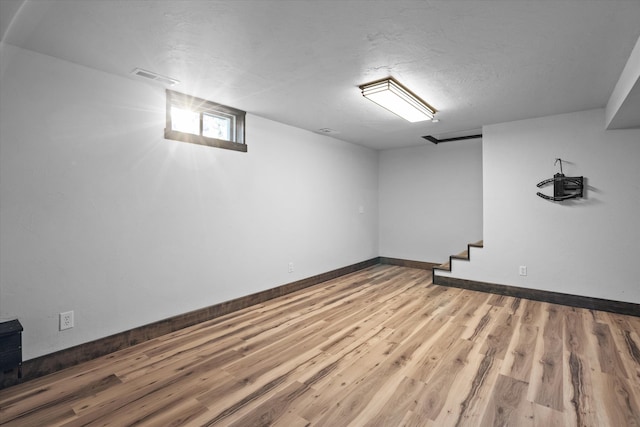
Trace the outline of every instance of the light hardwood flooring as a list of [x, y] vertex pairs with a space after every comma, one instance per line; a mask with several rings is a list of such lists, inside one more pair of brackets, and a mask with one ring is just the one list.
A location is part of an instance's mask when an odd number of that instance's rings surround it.
[[16, 426], [123, 426], [127, 425], [262, 426], [610, 426], [640, 426], [640, 318], [582, 309], [433, 285], [430, 271], [385, 265], [379, 265], [161, 337], [66, 370], [0, 391], [0, 424]]

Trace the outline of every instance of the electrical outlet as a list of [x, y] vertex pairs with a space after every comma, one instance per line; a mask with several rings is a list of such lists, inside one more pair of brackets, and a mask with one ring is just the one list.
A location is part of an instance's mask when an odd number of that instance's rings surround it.
[[294, 271], [294, 264], [293, 262], [289, 262], [288, 265], [288, 272], [291, 273]]
[[525, 266], [520, 266], [519, 269], [519, 275], [522, 276], [527, 276], [527, 267]]
[[69, 312], [64, 312], [59, 314], [59, 329], [60, 331], [72, 328], [74, 327], [74, 312], [72, 311], [67, 311]]

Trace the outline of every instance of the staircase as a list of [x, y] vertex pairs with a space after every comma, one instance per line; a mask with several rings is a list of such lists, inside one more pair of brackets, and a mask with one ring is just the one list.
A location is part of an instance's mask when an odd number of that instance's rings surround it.
[[475, 243], [469, 243], [466, 250], [456, 255], [451, 255], [448, 262], [438, 265], [433, 267], [432, 271], [434, 278], [436, 270], [451, 272], [452, 268], [452, 264], [453, 260], [459, 260], [470, 261], [470, 251], [471, 247], [483, 248], [483, 242], [482, 240]]

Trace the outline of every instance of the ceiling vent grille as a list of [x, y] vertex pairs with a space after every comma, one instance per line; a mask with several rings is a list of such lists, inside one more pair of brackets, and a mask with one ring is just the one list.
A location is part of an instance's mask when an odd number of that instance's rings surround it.
[[340, 133], [339, 131], [329, 128], [320, 128], [322, 129], [317, 129], [316, 132], [321, 134], [328, 135], [336, 135]]
[[136, 68], [131, 73], [131, 74], [148, 79], [153, 80], [166, 85], [173, 86], [179, 82], [179, 80], [164, 76], [158, 74], [144, 69]]

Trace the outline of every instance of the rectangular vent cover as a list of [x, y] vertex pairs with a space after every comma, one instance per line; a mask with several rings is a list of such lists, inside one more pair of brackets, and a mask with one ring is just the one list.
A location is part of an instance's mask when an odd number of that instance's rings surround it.
[[137, 76], [156, 81], [160, 83], [172, 86], [180, 82], [176, 79], [164, 76], [158, 74], [144, 69], [137, 68], [132, 71], [132, 74]]

